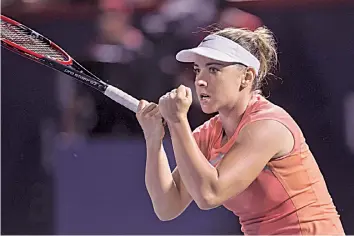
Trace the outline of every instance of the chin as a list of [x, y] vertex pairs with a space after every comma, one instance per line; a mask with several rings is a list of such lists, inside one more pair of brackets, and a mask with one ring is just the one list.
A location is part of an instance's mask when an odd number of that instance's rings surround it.
[[212, 114], [217, 112], [217, 110], [212, 108], [213, 107], [209, 107], [201, 106], [201, 111], [202, 109], [203, 113], [208, 114]]

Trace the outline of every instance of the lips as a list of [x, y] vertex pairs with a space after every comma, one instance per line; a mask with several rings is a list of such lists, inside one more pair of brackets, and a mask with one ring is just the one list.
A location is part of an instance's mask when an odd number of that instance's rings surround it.
[[199, 97], [201, 97], [199, 98], [203, 100], [204, 99], [208, 99], [211, 97], [209, 95], [205, 93], [201, 93]]
[[199, 96], [200, 103], [205, 105], [205, 104], [209, 103], [210, 99], [210, 95], [209, 95], [205, 93], [201, 93]]

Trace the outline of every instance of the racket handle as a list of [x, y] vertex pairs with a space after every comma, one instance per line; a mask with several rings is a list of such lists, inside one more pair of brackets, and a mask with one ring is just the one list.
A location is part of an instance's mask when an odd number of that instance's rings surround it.
[[136, 113], [138, 108], [139, 101], [135, 98], [119, 89], [113, 86], [109, 85], [108, 86], [104, 93], [105, 95], [113, 100], [127, 108]]

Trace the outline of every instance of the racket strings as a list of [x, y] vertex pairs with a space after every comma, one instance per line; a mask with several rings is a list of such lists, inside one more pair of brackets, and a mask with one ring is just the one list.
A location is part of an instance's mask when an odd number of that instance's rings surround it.
[[27, 49], [43, 56], [49, 57], [52, 59], [63, 61], [67, 61], [68, 57], [64, 54], [49, 45], [45, 42], [35, 37], [33, 37], [25, 30], [15, 25], [2, 21], [1, 22], [1, 39], [6, 39], [18, 45]]

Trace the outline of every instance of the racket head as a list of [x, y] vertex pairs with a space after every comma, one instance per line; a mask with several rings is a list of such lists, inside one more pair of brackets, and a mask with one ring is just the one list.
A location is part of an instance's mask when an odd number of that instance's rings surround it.
[[16, 21], [5, 16], [1, 15], [1, 45], [9, 50], [21, 55], [39, 62], [43, 59], [50, 60], [60, 64], [68, 66], [73, 64], [73, 60], [67, 53], [54, 43], [45, 37], [40, 34]]

